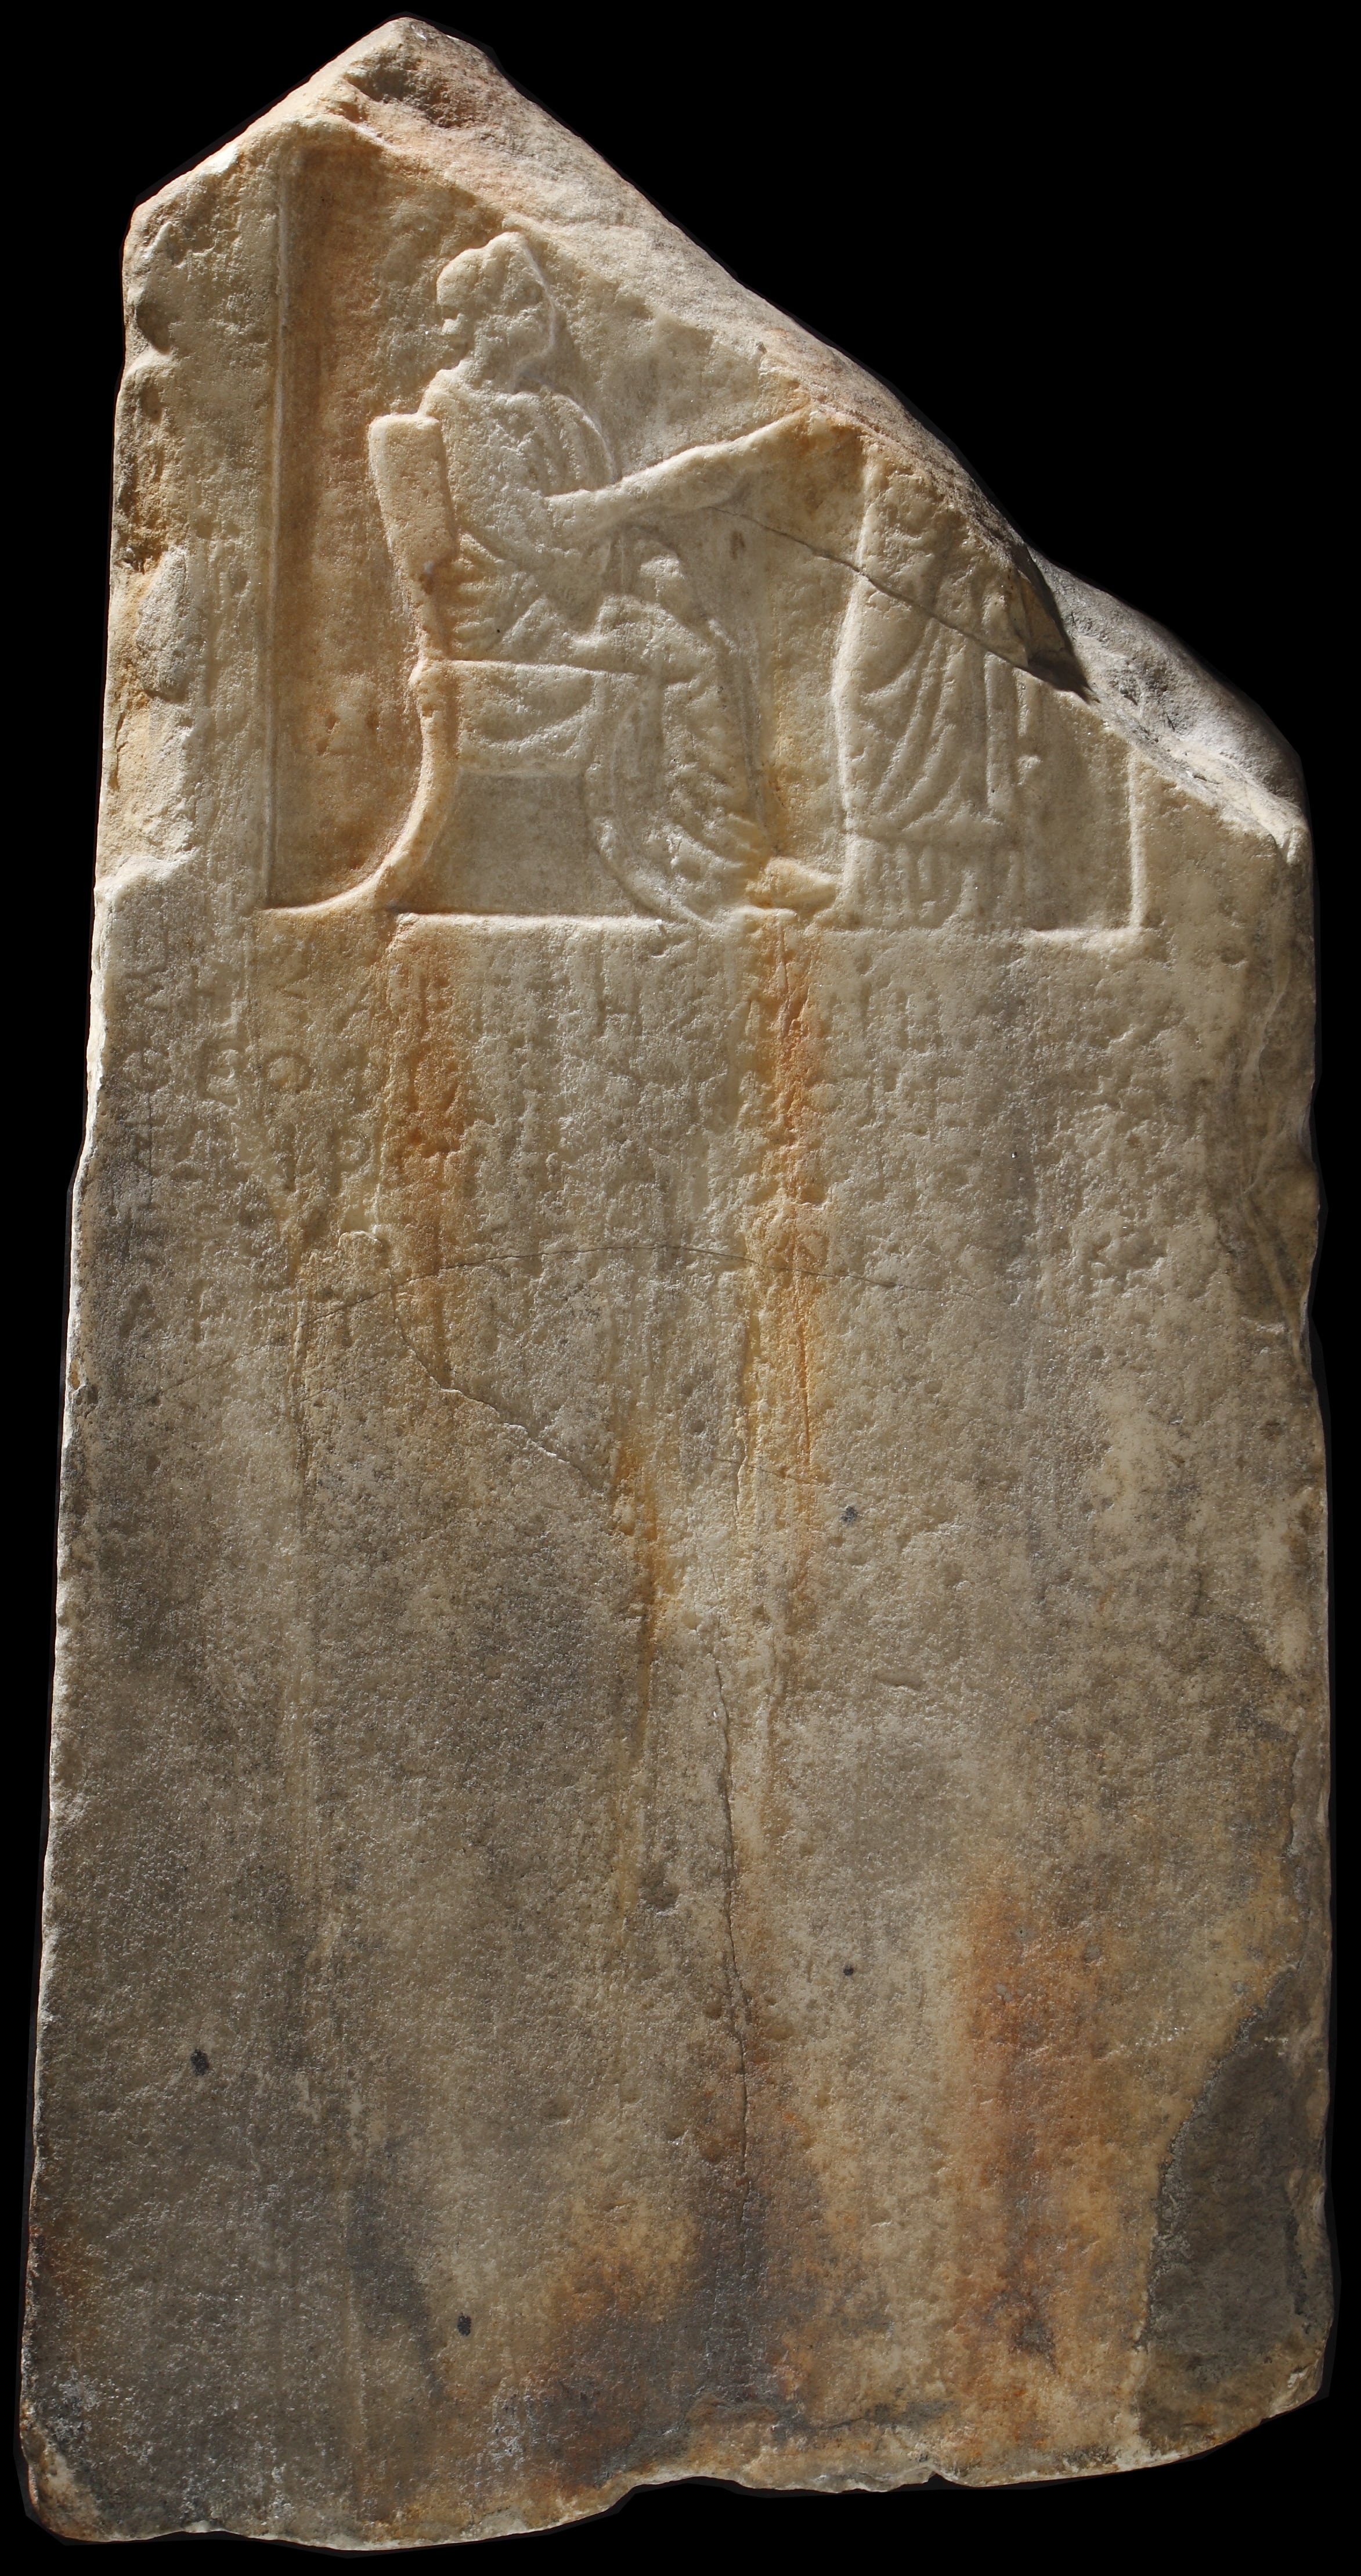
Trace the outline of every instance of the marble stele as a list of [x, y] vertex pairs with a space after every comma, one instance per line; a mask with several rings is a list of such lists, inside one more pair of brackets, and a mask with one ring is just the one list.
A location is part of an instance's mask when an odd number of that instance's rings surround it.
[[1034, 555], [939, 442], [877, 383], [748, 293], [462, 41], [396, 20], [138, 210], [128, 255], [88, 1132], [77, 1196], [25, 2410], [37, 2512], [83, 2539], [220, 2528], [339, 2548], [473, 2539], [595, 2513], [639, 2482], [701, 2475], [789, 2489], [1030, 2480], [1133, 2468], [1215, 2444], [1316, 2389], [1331, 2297], [1323, 2221], [1326, 1745], [1321, 1433], [1302, 1332], [1314, 1237], [1310, 852], [1296, 764], [1269, 724], [1159, 629]]

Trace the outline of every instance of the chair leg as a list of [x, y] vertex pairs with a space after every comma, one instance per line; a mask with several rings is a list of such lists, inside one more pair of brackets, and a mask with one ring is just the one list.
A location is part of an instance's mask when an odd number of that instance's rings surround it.
[[436, 842], [448, 818], [457, 774], [459, 722], [457, 662], [421, 659], [413, 672], [410, 685], [420, 718], [422, 748], [420, 774], [412, 806], [395, 843], [361, 891], [392, 909], [422, 908], [418, 898], [427, 893], [426, 870]]

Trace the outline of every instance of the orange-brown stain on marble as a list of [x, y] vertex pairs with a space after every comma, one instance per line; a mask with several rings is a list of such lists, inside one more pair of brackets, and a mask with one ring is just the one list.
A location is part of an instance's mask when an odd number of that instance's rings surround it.
[[[942, 2161], [951, 2201], [954, 2249], [946, 2284], [953, 2309], [946, 2379], [953, 2399], [985, 2401], [989, 2419], [1021, 2455], [1043, 2453], [1070, 2433], [1070, 2418], [1113, 2417], [1129, 2377], [1137, 2319], [1127, 2312], [1120, 2268], [1122, 2148], [1134, 2115], [1127, 2061], [1111, 2042], [1116, 1996], [1109, 1949], [1081, 1919], [1065, 1920], [1043, 1897], [996, 1880], [982, 1888], [964, 1917], [954, 1992], [949, 2122]], [[1108, 2385], [1095, 2406], [1093, 2380], [1104, 2376]]]
[[92, 2260], [87, 2242], [79, 2230], [68, 2224], [58, 2230], [49, 2226], [32, 2229], [28, 2251], [28, 2268], [32, 2283], [42, 2283], [45, 2292], [51, 2292], [73, 2311], [88, 2303], [98, 2276], [98, 2267]]
[[[86, 2483], [85, 2450], [91, 2429], [90, 2394], [97, 2390], [94, 2412], [110, 2458], [131, 2457], [136, 2440], [145, 2436], [145, 2418], [130, 2420], [125, 2396], [113, 2365], [123, 2327], [108, 2297], [107, 2244], [67, 2218], [59, 2226], [35, 2224], [29, 2233], [27, 2267], [28, 2317], [46, 2320], [45, 2340], [59, 2336], [65, 2352], [73, 2420], [61, 2427], [42, 2420], [23, 2393], [18, 2408], [18, 2430], [28, 2468], [29, 2492], [45, 2524], [65, 2539], [98, 2542], [110, 2537], [105, 2500]], [[29, 2329], [25, 2335], [25, 2351], [33, 2351]]]
[[742, 1104], [738, 1153], [745, 1204], [745, 1337], [740, 1379], [743, 1463], [737, 1489], [733, 1568], [742, 1567], [751, 1624], [744, 1651], [716, 1685], [722, 1878], [725, 1946], [719, 2015], [732, 2036], [732, 2062], [711, 2072], [692, 2126], [697, 2150], [720, 2180], [732, 2243], [708, 2248], [717, 2299], [746, 2358], [730, 2364], [787, 2405], [817, 2379], [816, 2328], [810, 2313], [806, 2338], [787, 2316], [773, 2345], [768, 2335], [775, 2273], [790, 2290], [790, 2318], [805, 2318], [807, 2282], [835, 2276], [837, 2251], [824, 2245], [821, 2199], [810, 2161], [811, 2134], [787, 2112], [783, 2058], [762, 1999], [779, 1992], [784, 1967], [781, 1931], [765, 1900], [765, 1869], [785, 1830], [778, 1715], [801, 1631], [811, 1615], [808, 1576], [815, 1542], [818, 1416], [826, 1392], [818, 1297], [826, 1255], [820, 1164], [825, 1036], [815, 994], [816, 934], [773, 912], [743, 924], [736, 991], [740, 1019], [735, 1065]]
[[753, 993], [751, 1060], [758, 1139], [757, 1201], [752, 1230], [752, 1320], [744, 1385], [750, 1455], [762, 1454], [792, 1505], [780, 1515], [788, 1523], [806, 1515], [821, 1371], [817, 1331], [817, 1284], [827, 1259], [820, 1167], [821, 1126], [817, 1096], [824, 1070], [824, 1034], [813, 992], [813, 937], [775, 917], [752, 925], [750, 959]]
[[814, 2120], [787, 2096], [779, 2050], [757, 2018], [748, 2046], [748, 2078], [754, 2109], [760, 2261], [761, 2354], [769, 2385], [793, 2420], [812, 2425], [838, 2415], [846, 2399], [844, 2380], [848, 2342], [853, 2349], [867, 2306], [878, 2308], [873, 2290], [867, 2291], [860, 2209], [827, 2193], [819, 2170], [825, 2143]]
[[465, 1233], [462, 1220], [467, 1194], [468, 1082], [453, 1042], [458, 1013], [457, 978], [428, 957], [399, 953], [393, 960], [395, 1022], [387, 1098], [384, 1105], [385, 1187], [400, 1215], [403, 1298], [419, 1334], [421, 1357], [442, 1384], [458, 1378], [458, 1247]]
[[843, 541], [857, 525], [864, 507], [865, 474], [870, 452], [863, 426], [854, 419], [819, 407], [785, 414], [778, 446], [769, 453], [764, 466], [759, 498], [747, 508], [755, 523], [807, 544], [816, 528], [837, 551], [837, 531]]
[[632, 1584], [628, 1614], [636, 1623], [636, 1683], [631, 1723], [620, 1739], [616, 1776], [616, 1895], [621, 1925], [637, 1910], [642, 1859], [642, 1803], [647, 1797], [646, 1761], [650, 1750], [654, 1677], [666, 1604], [676, 1589], [676, 1576], [667, 1558], [654, 1465], [638, 1440], [625, 1436], [616, 1443], [612, 1463], [613, 1523], [628, 1553]]
[[642, 2441], [665, 2457], [668, 2431], [678, 2452], [685, 2443], [685, 2417], [702, 2369], [699, 2358], [711, 2300], [688, 2219], [631, 2196], [625, 2203], [578, 2212], [558, 2275], [547, 2295], [516, 2408], [535, 2437], [525, 2442], [526, 2454], [541, 2463], [534, 2475], [535, 2503], [545, 2517], [618, 2477]]

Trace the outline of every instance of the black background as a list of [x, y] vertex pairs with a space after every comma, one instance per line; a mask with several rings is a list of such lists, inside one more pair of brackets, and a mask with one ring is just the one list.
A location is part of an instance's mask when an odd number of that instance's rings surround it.
[[[1359, 595], [1337, 321], [1330, 108], [1344, 71], [1317, 11], [989, 18], [970, 11], [590, 8], [486, 6], [449, 20], [754, 289], [886, 379], [943, 433], [1042, 552], [1158, 619], [1260, 704], [1300, 753], [1313, 801], [1319, 860], [1322, 1014], [1331, 1071], [1316, 1104], [1320, 1157], [1336, 1197], [1343, 1116], [1339, 1059], [1351, 1015], [1341, 782]], [[9, 157], [32, 155], [5, 271], [17, 464], [7, 480], [8, 625], [20, 651], [11, 684], [10, 1008], [11, 1278], [24, 1303], [11, 1333], [11, 1491], [19, 1507], [10, 1798], [18, 1828], [11, 2064], [28, 2048], [28, 1956], [39, 1841], [63, 1304], [65, 1199], [79, 1144], [101, 686], [111, 417], [122, 354], [118, 256], [131, 207], [377, 23], [374, 7], [144, 7], [81, 18], [40, 10], [5, 59]], [[488, 2544], [497, 2564], [535, 2548], [544, 2567], [737, 2548], [846, 2562], [921, 2546], [1166, 2542], [1229, 2526], [1313, 2553], [1323, 2489], [1345, 2451], [1340, 2373], [1331, 2396], [1197, 2460], [1123, 2477], [981, 2493], [937, 2486], [884, 2497], [762, 2497], [699, 2484], [641, 2492], [607, 2520], [539, 2539]], [[1343, 1295], [1335, 1223], [1316, 1286], [1315, 1335], [1337, 1400]], [[149, 2544], [212, 2564], [268, 2546], [216, 2539]], [[24, 2520], [16, 2486], [7, 2518], [29, 2553], [52, 2561], [63, 2546]]]

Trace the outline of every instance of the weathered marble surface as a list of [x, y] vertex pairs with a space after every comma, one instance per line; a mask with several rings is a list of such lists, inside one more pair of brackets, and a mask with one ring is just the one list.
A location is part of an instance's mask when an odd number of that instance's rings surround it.
[[1047, 2478], [1184, 2455], [1312, 2392], [1330, 2304], [1320, 2200], [1326, 1914], [1320, 1425], [1300, 1332], [1312, 1251], [1310, 865], [1299, 780], [1271, 726], [1142, 619], [1031, 556], [948, 454], [858, 371], [745, 293], [462, 43], [395, 21], [139, 212], [129, 249], [88, 1142], [78, 1192], [26, 2392], [33, 2493], [54, 2529], [94, 2538], [216, 2526], [344, 2547], [473, 2537], [593, 2512], [641, 2479], [717, 2473], [771, 2486]]

